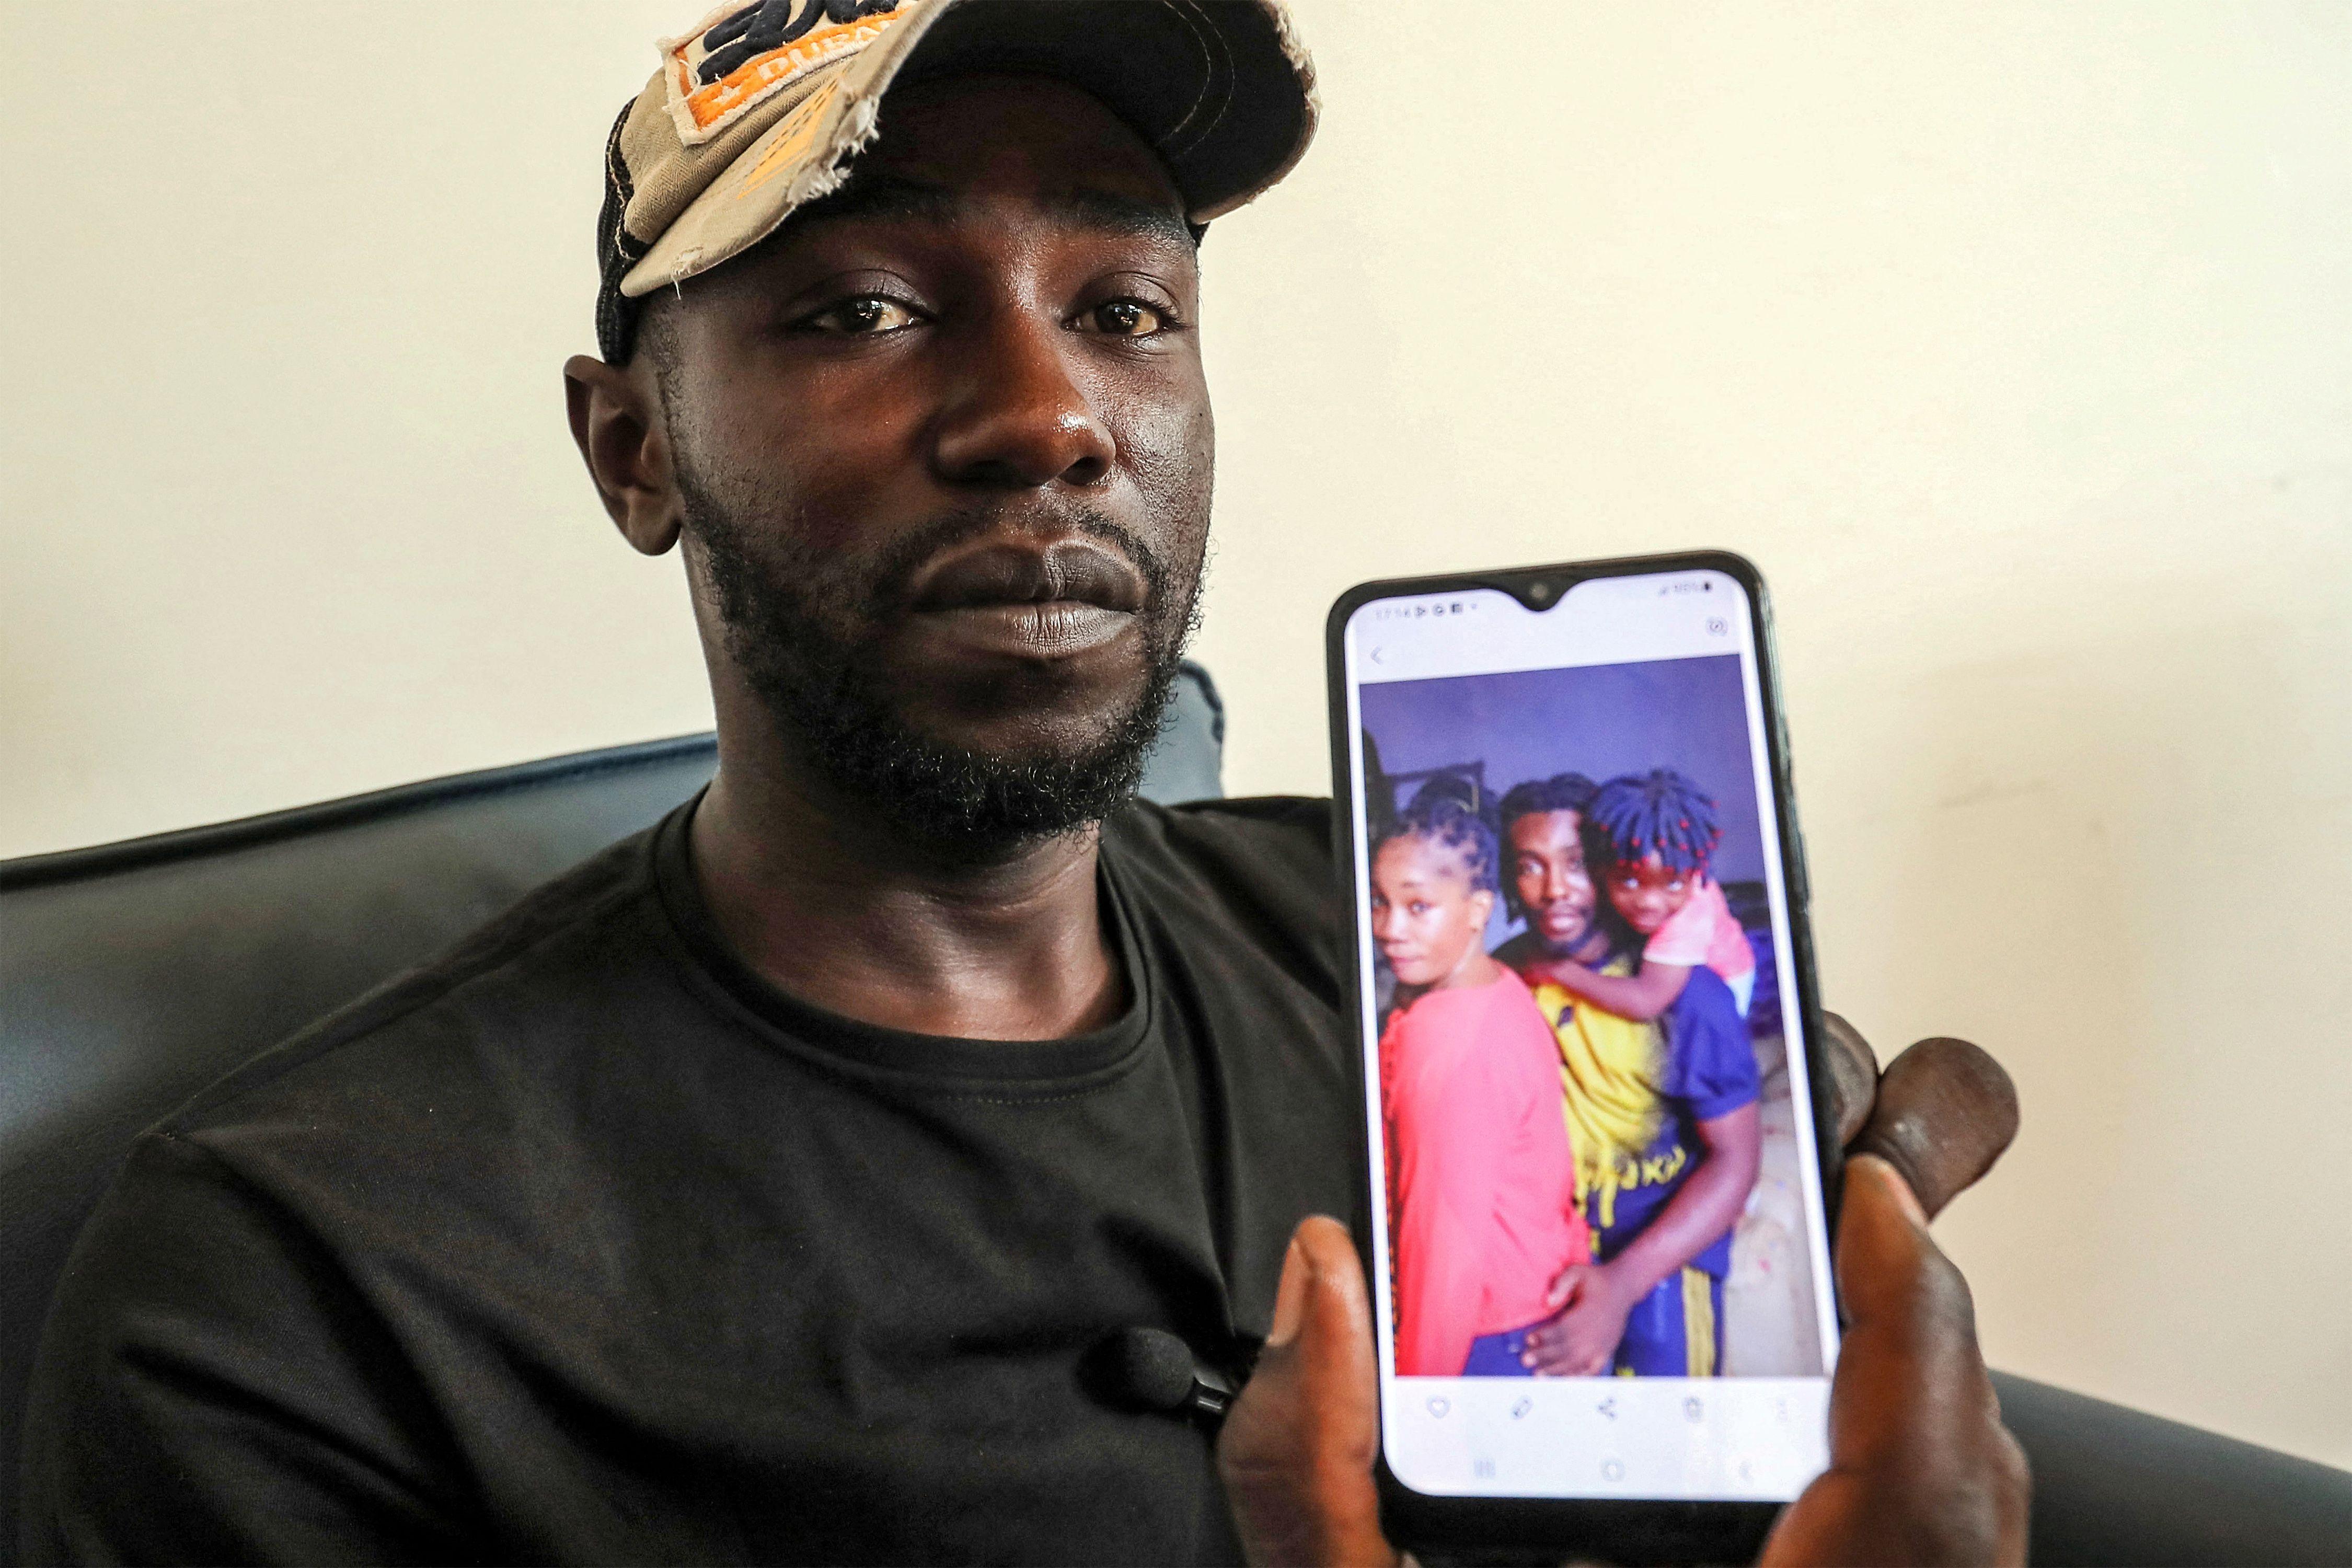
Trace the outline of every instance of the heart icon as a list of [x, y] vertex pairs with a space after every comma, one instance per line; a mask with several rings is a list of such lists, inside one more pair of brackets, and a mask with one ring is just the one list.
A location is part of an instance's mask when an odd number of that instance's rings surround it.
[[1427, 1401], [1427, 1407], [1433, 1416], [1441, 1418], [1445, 1415], [1450, 1408], [1450, 1403], [1443, 1397], [1433, 1397]]

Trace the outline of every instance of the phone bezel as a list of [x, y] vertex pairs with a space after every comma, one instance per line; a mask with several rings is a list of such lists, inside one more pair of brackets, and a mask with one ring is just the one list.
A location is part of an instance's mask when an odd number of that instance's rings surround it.
[[[1364, 605], [1379, 599], [1478, 589], [1500, 590], [1527, 604], [1526, 589], [1539, 579], [1553, 584], [1547, 614], [1578, 584], [1602, 578], [1706, 570], [1720, 572], [1742, 584], [1748, 600], [1772, 791], [1797, 1004], [1803, 1025], [1816, 1157], [1829, 1235], [1836, 1234], [1841, 1155], [1822, 1043], [1821, 1016], [1809, 917], [1810, 889], [1804, 841], [1796, 819], [1796, 800], [1767, 587], [1756, 565], [1731, 551], [1698, 551], [1373, 581], [1353, 586], [1336, 600], [1327, 621], [1327, 672], [1333, 765], [1335, 850], [1348, 913], [1347, 972], [1350, 1068], [1360, 1114], [1368, 1091], [1360, 1007], [1364, 958], [1354, 912], [1360, 845], [1355, 839], [1345, 637], [1349, 620]], [[1547, 1553], [1590, 1552], [1612, 1561], [1724, 1559], [1751, 1555], [1785, 1504], [1771, 1502], [1433, 1496], [1414, 1490], [1390, 1472], [1383, 1446], [1376, 1468], [1383, 1526], [1393, 1542], [1412, 1548], [1531, 1548]], [[1369, 1143], [1360, 1135], [1358, 1163], [1362, 1195], [1373, 1206], [1384, 1200], [1372, 1180]], [[1368, 1292], [1372, 1287], [1369, 1247], [1363, 1247]]]

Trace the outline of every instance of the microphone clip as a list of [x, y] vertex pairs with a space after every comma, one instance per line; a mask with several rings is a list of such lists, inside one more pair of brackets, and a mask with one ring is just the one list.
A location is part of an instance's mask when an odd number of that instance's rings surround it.
[[1118, 1408], [1181, 1415], [1213, 1434], [1220, 1429], [1238, 1392], [1234, 1381], [1222, 1371], [1202, 1362], [1182, 1338], [1166, 1330], [1139, 1326], [1114, 1331], [1088, 1350], [1081, 1363], [1081, 1378], [1097, 1399]]

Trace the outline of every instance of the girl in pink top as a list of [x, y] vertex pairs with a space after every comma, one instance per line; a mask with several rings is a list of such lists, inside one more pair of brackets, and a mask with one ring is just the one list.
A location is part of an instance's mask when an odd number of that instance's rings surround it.
[[1551, 1315], [1546, 1290], [1568, 1265], [1591, 1261], [1590, 1233], [1575, 1202], [1573, 1162], [1563, 1116], [1557, 1042], [1523, 981], [1484, 952], [1482, 938], [1497, 895], [1497, 851], [1492, 830], [1459, 801], [1418, 802], [1375, 847], [1371, 870], [1372, 932], [1398, 981], [1397, 1003], [1381, 1038], [1381, 1066], [1388, 1162], [1397, 1373], [1407, 1376], [1460, 1376], [1476, 1338], [1517, 1330]]
[[1714, 800], [1674, 769], [1656, 769], [1645, 775], [1623, 775], [1601, 786], [1585, 816], [1585, 852], [1614, 909], [1645, 942], [1639, 973], [1627, 976], [1604, 975], [1568, 960], [1546, 960], [1529, 971], [1619, 1016], [1645, 1021], [1656, 1018], [1677, 1000], [1693, 969], [1704, 963], [1726, 982], [1743, 1017], [1748, 1011], [1757, 978], [1754, 951], [1708, 868], [1720, 834]]

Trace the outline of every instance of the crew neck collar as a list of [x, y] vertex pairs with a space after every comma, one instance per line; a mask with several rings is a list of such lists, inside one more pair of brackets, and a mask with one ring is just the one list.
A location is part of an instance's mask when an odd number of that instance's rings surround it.
[[1097, 1030], [1046, 1040], [980, 1039], [912, 1033], [871, 1024], [803, 1001], [761, 977], [724, 942], [693, 873], [689, 828], [699, 794], [660, 824], [651, 849], [659, 900], [689, 964], [723, 1008], [744, 1016], [783, 1049], [820, 1057], [845, 1071], [919, 1091], [1033, 1096], [1075, 1092], [1118, 1076], [1137, 1059], [1147, 1036], [1153, 1001], [1151, 980], [1108, 854], [1099, 855], [1097, 872], [1106, 933], [1126, 984], [1128, 1000], [1119, 1016]]

